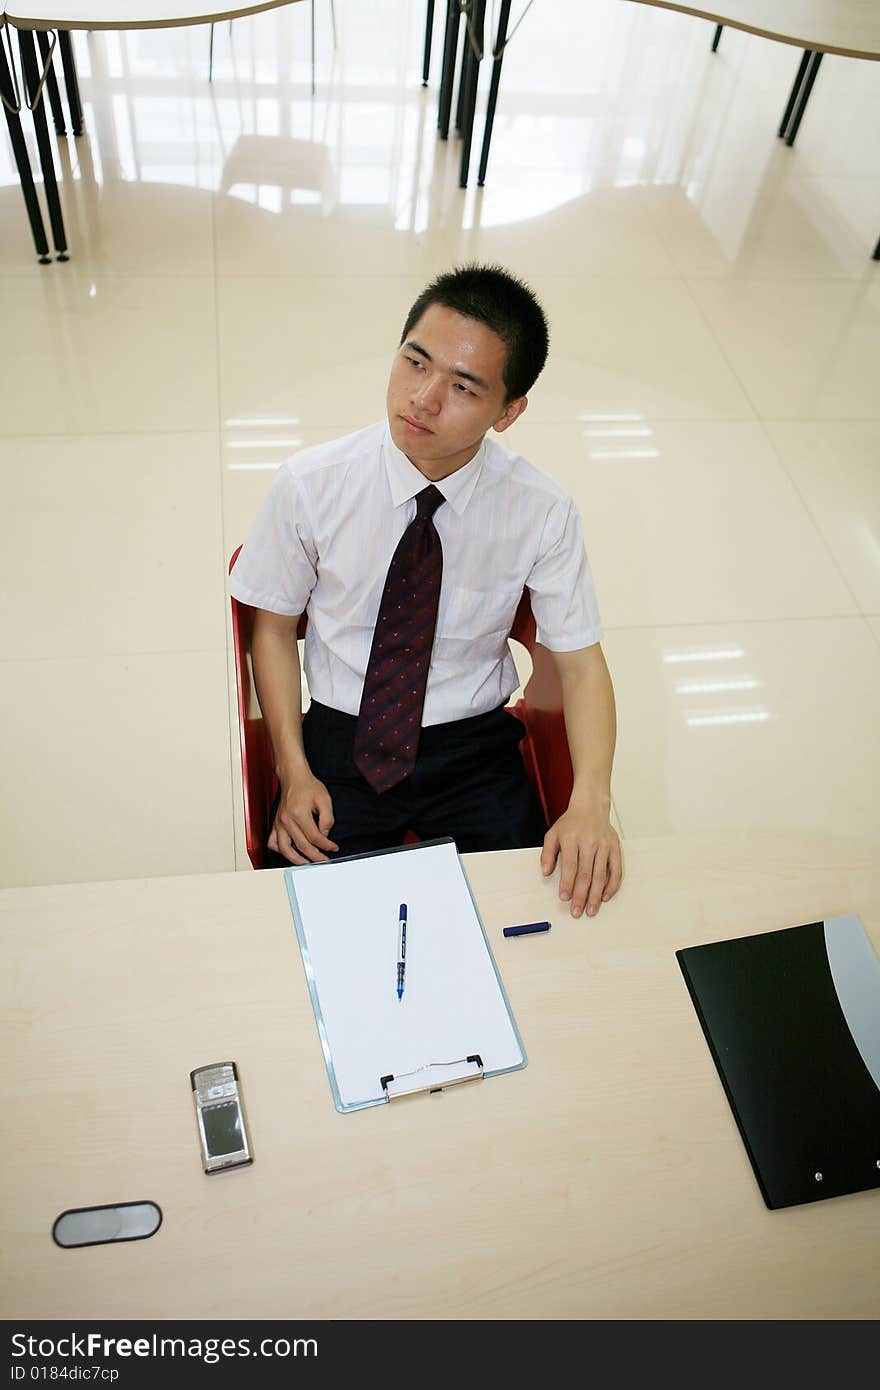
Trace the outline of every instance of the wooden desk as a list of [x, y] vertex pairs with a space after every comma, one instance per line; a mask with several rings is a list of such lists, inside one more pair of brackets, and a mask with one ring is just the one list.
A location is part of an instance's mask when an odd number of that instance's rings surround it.
[[[875, 1318], [880, 1314], [880, 1191], [773, 1212], [765, 1208], [673, 954], [676, 947], [856, 910], [880, 950], [880, 860], [876, 845], [779, 835], [711, 835], [625, 842], [627, 877], [621, 894], [591, 922], [571, 920], [537, 870], [535, 851], [467, 856], [465, 862], [529, 1057], [527, 1069], [443, 1093], [340, 1116], [333, 1106], [280, 871], [8, 890], [1, 894], [5, 1164], [0, 1302], [7, 1318], [340, 1318], [344, 1319]], [[229, 1057], [238, 1061], [256, 1156], [252, 1168], [207, 1178], [201, 1171], [188, 1075], [192, 1067]], [[53, 1246], [51, 1224], [64, 1208], [141, 1198], [159, 1202], [165, 1222], [151, 1240], [73, 1250]], [[547, 936], [503, 940], [503, 924], [546, 917], [554, 924]]]

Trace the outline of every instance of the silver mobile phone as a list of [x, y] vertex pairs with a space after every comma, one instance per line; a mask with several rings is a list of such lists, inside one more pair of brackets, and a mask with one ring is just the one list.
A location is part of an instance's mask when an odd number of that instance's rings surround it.
[[253, 1160], [239, 1088], [237, 1068], [233, 1061], [208, 1065], [190, 1072], [201, 1146], [204, 1171], [210, 1173], [248, 1164]]

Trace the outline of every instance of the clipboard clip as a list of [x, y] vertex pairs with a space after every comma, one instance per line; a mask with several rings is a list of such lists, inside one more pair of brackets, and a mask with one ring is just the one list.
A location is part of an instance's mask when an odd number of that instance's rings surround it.
[[380, 1080], [387, 1102], [421, 1093], [435, 1094], [456, 1085], [475, 1080], [483, 1079], [484, 1073], [483, 1061], [479, 1054], [472, 1054], [465, 1058], [450, 1062], [431, 1063], [406, 1073], [385, 1075]]

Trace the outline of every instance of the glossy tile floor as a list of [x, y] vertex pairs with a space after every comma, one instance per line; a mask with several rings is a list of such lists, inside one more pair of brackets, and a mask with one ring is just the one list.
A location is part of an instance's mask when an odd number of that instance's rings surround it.
[[88, 133], [58, 142], [71, 262], [37, 266], [5, 134], [0, 144], [0, 296], [4, 326], [0, 480], [4, 526], [2, 741], [4, 800], [0, 881], [7, 885], [246, 868], [227, 635], [226, 565], [283, 456], [381, 416], [388, 367], [406, 310], [428, 276], [464, 258], [496, 259], [532, 280], [552, 319], [551, 359], [509, 441], [569, 487], [581, 507], [620, 713], [614, 803], [624, 838], [721, 828], [811, 829], [880, 840], [880, 389], [880, 265], [869, 258], [880, 230], [880, 65], [826, 56], [794, 149], [775, 136], [799, 57], [796, 49], [727, 29], [714, 56], [710, 23], [612, 0], [537, 0], [508, 50], [486, 189], [458, 189], [458, 144], [436, 139], [439, 12], [431, 87], [421, 87], [422, 2], [337, 0], [339, 47], [333, 51], [328, 4], [318, 3], [316, 97], [309, 95], [309, 7], [300, 4], [216, 28], [213, 82], [208, 82], [208, 27], [75, 36]]

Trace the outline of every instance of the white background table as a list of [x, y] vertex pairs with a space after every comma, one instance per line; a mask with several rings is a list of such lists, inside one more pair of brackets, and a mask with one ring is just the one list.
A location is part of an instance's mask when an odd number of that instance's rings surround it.
[[[876, 845], [781, 835], [711, 835], [627, 842], [625, 887], [594, 921], [572, 921], [538, 870], [535, 850], [464, 858], [530, 1060], [524, 1071], [343, 1116], [334, 1110], [281, 873], [276, 871], [6, 890], [0, 896], [5, 1133], [0, 1300], [6, 1318], [477, 1318], [876, 1318], [880, 1313], [880, 1190], [773, 1212], [765, 1207], [674, 956], [676, 948], [856, 911], [880, 950], [880, 873]], [[238, 1062], [256, 1157], [252, 1167], [208, 1178], [201, 1170], [189, 1081], [191, 1068], [227, 1058]], [[67, 1208], [145, 1198], [160, 1203], [164, 1224], [151, 1240], [73, 1250], [56, 1249], [49, 1234], [55, 1217]], [[505, 941], [502, 925], [548, 917], [550, 934]]]
[[870, 59], [880, 59], [880, 12], [875, 0], [774, 0], [771, 5], [762, 0], [723, 0], [719, 5], [695, 6], [670, 0], [632, 0], [637, 3], [674, 10], [726, 26], [738, 28], [778, 41], [804, 48]]
[[38, 0], [32, 4], [26, 0], [15, 0], [4, 8], [10, 24], [31, 29], [109, 29], [156, 28], [214, 22], [241, 17], [293, 3], [298, 0], [259, 0], [255, 3], [220, 4], [217, 0], [206, 0], [200, 5], [198, 0], [160, 0], [155, 4], [145, 4], [143, 0]]

